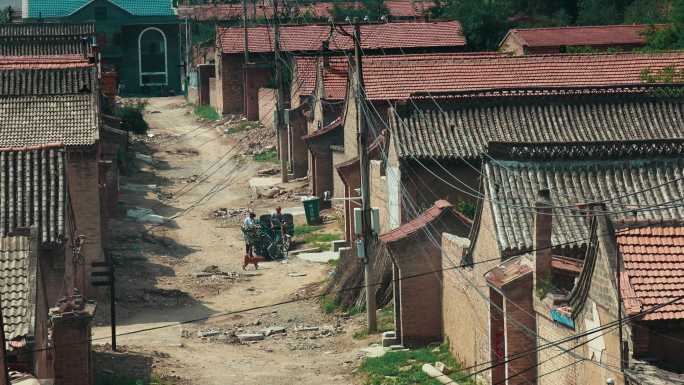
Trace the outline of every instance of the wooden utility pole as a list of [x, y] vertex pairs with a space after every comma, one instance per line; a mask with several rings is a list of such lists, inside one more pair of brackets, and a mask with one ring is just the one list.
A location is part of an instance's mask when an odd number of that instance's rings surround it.
[[243, 14], [242, 16], [244, 36], [244, 62], [246, 65], [249, 61], [248, 29], [247, 28], [247, 0], [242, 0], [242, 6]]
[[373, 266], [368, 248], [370, 239], [373, 237], [370, 220], [370, 181], [369, 172], [370, 162], [368, 150], [368, 130], [364, 112], [365, 108], [365, 100], [363, 75], [360, 24], [355, 19], [354, 26], [355, 62], [356, 69], [355, 73], [357, 108], [357, 138], [361, 180], [361, 194], [362, 202], [361, 213], [362, 237], [365, 269], [364, 269], [366, 292], [367, 320], [369, 332], [375, 332], [377, 328], [375, 286], [373, 283], [374, 278], [372, 270]]
[[278, 141], [278, 150], [280, 158], [281, 174], [281, 182], [284, 183], [288, 182], [287, 151], [286, 152], [287, 136], [286, 128], [284, 124], [283, 107], [284, 109], [284, 93], [280, 45], [280, 25], [278, 11], [278, 0], [273, 0], [274, 14], [274, 31], [275, 73], [277, 92], [276, 116], [275, 116]]
[[9, 371], [7, 361], [6, 343], [4, 329], [4, 321], [1, 302], [2, 302], [0, 297], [0, 385], [10, 385], [9, 375]]

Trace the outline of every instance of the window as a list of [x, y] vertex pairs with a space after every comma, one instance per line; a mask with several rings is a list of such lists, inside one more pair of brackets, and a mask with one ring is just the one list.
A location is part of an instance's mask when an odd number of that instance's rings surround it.
[[105, 20], [107, 17], [107, 8], [105, 7], [95, 7], [94, 11], [94, 15], [96, 20]]
[[158, 28], [151, 27], [142, 31], [139, 37], [139, 56], [140, 86], [151, 85], [166, 85], [168, 81], [167, 64], [167, 42], [164, 33]]

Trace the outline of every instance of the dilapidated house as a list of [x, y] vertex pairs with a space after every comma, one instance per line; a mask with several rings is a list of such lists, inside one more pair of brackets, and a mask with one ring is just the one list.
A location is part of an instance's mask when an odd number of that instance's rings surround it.
[[[88, 304], [88, 308], [65, 309], [49, 311], [63, 297], [79, 297], [86, 284], [85, 261], [74, 257], [74, 248], [79, 242], [73, 211], [73, 203], [69, 190], [67, 151], [62, 144], [47, 144], [29, 147], [0, 149], [0, 293], [5, 337], [7, 341], [8, 363], [10, 369], [31, 374], [40, 380], [56, 384], [90, 384], [91, 370], [89, 340], [90, 334], [89, 323], [94, 311], [94, 304]], [[64, 316], [80, 318], [80, 322], [61, 324], [55, 320]], [[83, 315], [77, 312], [84, 309]]]
[[[668, 274], [668, 266], [658, 262], [658, 258], [675, 259], [648, 252], [648, 237], [634, 239], [634, 230], [620, 230], [642, 222], [655, 231], [672, 221], [678, 221], [684, 213], [682, 206], [672, 204], [671, 199], [684, 194], [684, 185], [679, 180], [682, 174], [681, 139], [669, 140], [567, 143], [491, 143], [483, 167], [483, 196], [470, 239], [447, 234], [442, 237], [442, 268], [453, 270], [444, 281], [442, 300], [444, 332], [453, 354], [467, 366], [482, 365], [484, 370], [472, 368], [472, 374], [485, 383], [536, 384], [606, 383], [608, 379], [624, 384], [623, 368], [628, 368], [631, 357], [657, 356], [662, 363], [673, 357], [667, 352], [639, 341], [639, 327], [645, 324], [649, 330], [657, 330], [658, 320], [677, 319], [678, 305], [668, 306], [657, 312], [638, 313], [674, 297], [678, 278]], [[644, 265], [643, 255], [631, 256], [630, 252], [647, 255], [654, 265]], [[629, 314], [636, 316], [628, 322], [613, 323]], [[644, 242], [644, 247], [633, 249], [629, 242]], [[625, 295], [631, 286], [620, 287], [619, 282], [631, 284], [632, 294]]]
[[[99, 88], [97, 74], [97, 66], [81, 56], [61, 55], [60, 56], [0, 57], [0, 130], [3, 134], [0, 138], [0, 147], [11, 147], [15, 148], [41, 146], [56, 143], [62, 144], [66, 150], [65, 168], [69, 182], [68, 189], [72, 200], [73, 215], [77, 233], [86, 237], [81, 253], [86, 257], [88, 270], [91, 262], [104, 260], [103, 250], [104, 242], [103, 230], [105, 214], [102, 203], [104, 185], [102, 181], [106, 165], [102, 163], [101, 132], [102, 124], [99, 103]], [[83, 295], [89, 295], [90, 289], [85, 285]]]

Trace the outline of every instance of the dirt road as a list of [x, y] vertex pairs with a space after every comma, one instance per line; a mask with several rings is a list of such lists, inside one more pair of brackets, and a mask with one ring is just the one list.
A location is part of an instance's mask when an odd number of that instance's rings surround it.
[[[136, 149], [153, 157], [154, 165], [138, 160], [139, 170], [124, 178], [119, 219], [111, 220], [110, 242], [117, 264], [119, 335], [118, 342], [128, 354], [99, 357], [98, 369], [136, 377], [162, 376], [177, 379], [179, 383], [214, 385], [239, 384], [350, 384], [352, 370], [358, 361], [357, 353], [359, 344], [350, 337], [358, 321], [323, 314], [317, 302], [308, 300], [272, 307], [268, 305], [312, 294], [330, 271], [330, 266], [291, 258], [287, 263], [267, 262], [257, 271], [242, 272], [243, 241], [238, 226], [222, 227], [208, 215], [218, 208], [252, 207], [259, 213], [268, 212], [276, 205], [296, 204], [252, 199], [247, 182], [263, 164], [256, 163], [249, 157], [235, 157], [235, 140], [212, 124], [198, 122], [180, 98], [151, 99], [145, 116], [151, 127], [147, 145], [136, 143]], [[160, 226], [139, 223], [126, 217], [126, 211], [135, 207], [152, 209], [156, 214], [174, 218], [172, 224]], [[236, 342], [234, 334], [252, 332], [274, 326], [285, 327], [285, 333], [277, 333], [261, 341], [243, 344]], [[106, 306], [101, 306], [101, 324], [94, 329], [95, 344], [108, 343], [110, 330], [106, 323]], [[143, 365], [126, 364], [125, 358], [133, 361], [135, 357], [147, 357]], [[189, 322], [208, 316], [208, 320]], [[242, 310], [263, 307], [257, 310]]]

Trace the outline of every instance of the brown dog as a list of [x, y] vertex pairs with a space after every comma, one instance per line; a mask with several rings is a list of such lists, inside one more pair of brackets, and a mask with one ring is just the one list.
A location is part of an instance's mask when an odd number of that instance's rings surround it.
[[246, 254], [245, 253], [243, 264], [243, 270], [247, 270], [246, 269], [249, 264], [254, 264], [256, 270], [257, 268], [258, 270], [258, 263], [263, 261], [264, 263], [265, 259], [264, 257], [256, 256], [250, 256]]

